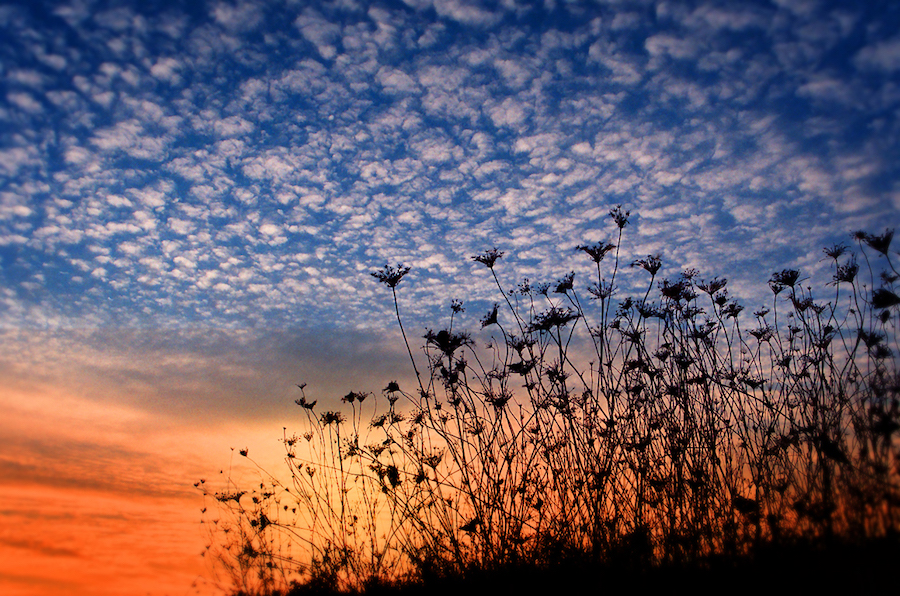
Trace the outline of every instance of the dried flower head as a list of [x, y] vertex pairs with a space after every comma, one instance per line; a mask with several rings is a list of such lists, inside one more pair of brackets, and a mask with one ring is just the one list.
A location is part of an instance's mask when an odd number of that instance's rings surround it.
[[592, 299], [597, 299], [604, 300], [610, 297], [613, 293], [615, 289], [611, 283], [605, 282], [599, 283], [595, 282], [588, 287], [587, 289], [590, 294]]
[[500, 251], [495, 247], [479, 255], [473, 256], [472, 259], [486, 266], [487, 268], [492, 269], [496, 261], [504, 255], [504, 251]]
[[837, 284], [842, 282], [847, 283], [851, 283], [854, 281], [859, 270], [859, 266], [855, 259], [851, 258], [848, 262], [843, 265], [838, 265], [835, 273], [833, 277], [833, 283]]
[[665, 278], [659, 285], [661, 294], [665, 297], [676, 302], [684, 301], [689, 302], [693, 300], [696, 296], [691, 287], [690, 282], [686, 279], [681, 279], [676, 282], [671, 282]]
[[624, 228], [628, 223], [628, 218], [630, 215], [630, 211], [623, 210], [621, 205], [617, 205], [615, 208], [611, 209], [609, 213], [610, 217], [614, 220], [617, 226], [620, 230]]
[[734, 301], [731, 301], [722, 307], [722, 314], [724, 314], [726, 318], [737, 318], [738, 314], [745, 308]]
[[498, 324], [498, 318], [499, 304], [495, 303], [491, 311], [488, 312], [486, 316], [481, 319], [481, 327], [484, 328], [494, 324]]
[[341, 399], [342, 402], [351, 404], [357, 401], [361, 403], [367, 398], [367, 394], [360, 392], [355, 392], [351, 391]]
[[321, 414], [321, 423], [326, 426], [333, 424], [340, 424], [344, 422], [346, 418], [339, 412], [333, 411], [329, 411]]
[[445, 330], [441, 330], [436, 333], [429, 329], [424, 337], [427, 344], [435, 347], [449, 358], [456, 350], [465, 345], [471, 345], [472, 341], [469, 335], [465, 333], [458, 333]]
[[295, 400], [296, 404], [308, 410], [312, 410], [315, 406], [317, 404], [317, 400], [313, 400], [312, 402], [308, 402], [304, 396], [300, 398]]
[[530, 331], [548, 331], [554, 327], [562, 327], [574, 320], [579, 318], [580, 315], [568, 308], [560, 308], [554, 307], [545, 312], [537, 314], [534, 318], [528, 329]]
[[900, 298], [893, 292], [885, 288], [879, 288], [872, 293], [871, 303], [874, 309], [887, 309], [893, 306], [900, 304]]
[[600, 242], [588, 245], [580, 245], [576, 246], [575, 250], [579, 250], [588, 254], [595, 263], [600, 263], [606, 255], [607, 253], [616, 248], [616, 244]]
[[405, 266], [398, 264], [396, 268], [386, 265], [381, 270], [370, 273], [374, 277], [379, 281], [391, 288], [395, 288], [406, 274], [410, 271], [410, 267]]
[[831, 247], [823, 249], [824, 253], [829, 257], [836, 260], [845, 253], [848, 249], [847, 245], [843, 244], [836, 244]]
[[648, 255], [647, 257], [635, 260], [631, 265], [633, 267], [639, 266], [643, 268], [651, 274], [651, 276], [655, 276], [661, 268], [661, 260], [659, 255]]
[[[783, 269], [782, 271], [773, 273], [773, 274], [769, 281], [770, 287], [772, 287], [773, 292], [777, 294], [785, 287], [795, 287], [796, 283], [798, 282], [800, 273], [799, 270], [789, 269]], [[780, 286], [781, 288], [777, 292], [775, 288]]]
[[766, 325], [759, 328], [755, 329], [749, 331], [750, 335], [756, 338], [758, 341], [763, 342], [770, 340], [774, 335], [774, 329], [770, 325]]
[[556, 282], [554, 292], [557, 293], [564, 294], [569, 291], [573, 289], [574, 272], [570, 272], [562, 278]]
[[871, 248], [883, 255], [887, 255], [893, 237], [894, 231], [893, 229], [887, 229], [882, 235], [875, 235], [860, 231], [855, 233], [855, 237], [863, 242]]
[[727, 282], [727, 279], [720, 279], [717, 277], [707, 283], [702, 281], [697, 283], [697, 287], [711, 296], [726, 286]]

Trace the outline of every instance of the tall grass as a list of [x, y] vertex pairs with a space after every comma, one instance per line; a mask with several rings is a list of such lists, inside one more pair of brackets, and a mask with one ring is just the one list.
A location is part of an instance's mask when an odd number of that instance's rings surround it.
[[[893, 234], [854, 234], [855, 251], [842, 244], [823, 251], [833, 268], [833, 281], [815, 293], [798, 270], [785, 269], [770, 276], [771, 306], [750, 314], [729, 295], [727, 280], [688, 270], [673, 279], [660, 279], [661, 258], [651, 255], [631, 261], [622, 256], [629, 213], [617, 207], [611, 211], [611, 239], [574, 248], [596, 265], [594, 279], [581, 286], [570, 272], [553, 283], [520, 282], [511, 289], [500, 271], [503, 253], [495, 248], [473, 257], [496, 284], [498, 301], [480, 320], [479, 342], [459, 326], [464, 304], [453, 300], [446, 324], [425, 331], [421, 352], [411, 349], [401, 317], [401, 283], [410, 268], [387, 266], [371, 275], [388, 287], [418, 385], [404, 388], [391, 381], [381, 393], [348, 392], [341, 411], [325, 411], [301, 390], [297, 403], [305, 419], [297, 434], [284, 434], [287, 475], [261, 474], [257, 490], [207, 492], [219, 511], [214, 543], [236, 593], [271, 594], [295, 581], [346, 591], [519, 566], [549, 567], [573, 560], [648, 566], [694, 564], [714, 556], [747, 557], [764, 545], [784, 545], [800, 540], [859, 540], [893, 535], [900, 527], [900, 376], [897, 369], [898, 273], [889, 250]], [[635, 296], [621, 296], [618, 277], [626, 266], [644, 271], [647, 287]]]

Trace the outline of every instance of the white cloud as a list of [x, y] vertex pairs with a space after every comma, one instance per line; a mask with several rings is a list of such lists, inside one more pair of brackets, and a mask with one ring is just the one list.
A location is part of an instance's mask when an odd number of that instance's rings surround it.
[[668, 34], [657, 34], [647, 38], [645, 42], [645, 47], [650, 54], [655, 57], [662, 56], [666, 56], [681, 60], [688, 59], [692, 59], [698, 56], [699, 52], [699, 48], [696, 42], [692, 40], [675, 36]]
[[855, 90], [843, 81], [832, 78], [818, 78], [798, 87], [797, 94], [815, 101], [832, 101], [840, 103], [849, 107], [860, 105], [859, 97]]
[[895, 38], [868, 45], [859, 50], [854, 57], [855, 64], [859, 67], [868, 70], [882, 71], [886, 73], [891, 73], [900, 70], [900, 38], [896, 37]]
[[386, 91], [390, 93], [403, 94], [414, 93], [418, 91], [418, 86], [412, 77], [400, 70], [384, 67], [377, 72], [376, 78]]
[[15, 69], [8, 72], [6, 76], [8, 82], [14, 83], [37, 90], [42, 89], [49, 79], [37, 71], [29, 68], [30, 69]]
[[70, 147], [65, 152], [64, 157], [66, 162], [75, 165], [81, 165], [93, 160], [93, 153], [82, 147]]
[[33, 162], [36, 157], [33, 152], [21, 147], [12, 147], [5, 149], [0, 149], [0, 171], [2, 171], [8, 176], [15, 176], [21, 168]]
[[280, 234], [282, 230], [281, 226], [274, 224], [268, 223], [260, 226], [260, 232], [267, 236], [275, 236]]
[[158, 160], [164, 156], [170, 140], [167, 135], [153, 136], [145, 129], [142, 123], [135, 119], [120, 122], [110, 128], [102, 129], [95, 133], [91, 140], [93, 144], [101, 150], [111, 152], [122, 151], [133, 157], [151, 160]]
[[739, 31], [752, 28], [765, 29], [769, 24], [772, 15], [767, 15], [752, 5], [740, 6], [740, 5], [725, 7], [719, 6], [701, 5], [690, 14], [685, 20], [688, 26], [697, 26], [701, 23], [715, 30], [732, 30]]
[[224, 119], [215, 121], [213, 127], [217, 134], [222, 137], [235, 137], [244, 135], [253, 131], [255, 127], [252, 123], [239, 116], [231, 116]]
[[133, 214], [134, 219], [138, 221], [137, 225], [142, 229], [146, 231], [150, 231], [156, 229], [157, 224], [157, 220], [152, 214], [145, 211], [135, 211]]
[[487, 108], [488, 113], [495, 126], [516, 128], [526, 120], [527, 114], [525, 107], [516, 98], [507, 98], [499, 104]]
[[243, 168], [244, 174], [252, 178], [275, 181], [285, 181], [294, 177], [293, 175], [297, 169], [294, 156], [288, 155], [282, 151], [275, 150], [246, 162]]
[[158, 59], [151, 67], [150, 73], [157, 78], [175, 85], [180, 83], [181, 79], [179, 72], [182, 67], [181, 63], [173, 58], [168, 57]]
[[431, 164], [447, 162], [461, 157], [461, 151], [453, 143], [446, 139], [434, 138], [426, 138], [417, 139], [413, 143], [413, 147], [423, 161]]
[[590, 60], [601, 64], [611, 71], [612, 75], [611, 81], [629, 86], [641, 81], [643, 77], [642, 69], [639, 63], [640, 59], [618, 51], [613, 45], [604, 41], [597, 41], [589, 46], [588, 55]]
[[6, 97], [9, 102], [27, 112], [33, 114], [39, 113], [43, 111], [43, 107], [31, 94], [24, 92], [9, 92]]
[[194, 223], [188, 220], [174, 218], [170, 218], [167, 223], [168, 227], [176, 233], [182, 235], [187, 235], [193, 232], [195, 229]]
[[326, 59], [333, 59], [337, 53], [336, 44], [341, 35], [341, 29], [339, 25], [328, 21], [316, 10], [308, 7], [295, 19], [294, 24], [305, 38], [313, 44], [321, 56]]
[[433, 6], [438, 14], [452, 19], [464, 24], [484, 27], [488, 27], [497, 23], [502, 17], [501, 13], [483, 9], [473, 2], [465, 0], [433, 0]]
[[212, 6], [211, 11], [215, 21], [227, 29], [235, 31], [243, 31], [255, 29], [262, 21], [263, 15], [264, 5], [257, 2], [244, 1], [238, 0], [237, 2], [219, 1]]
[[508, 85], [514, 88], [521, 88], [532, 78], [532, 74], [529, 68], [525, 67], [520, 60], [498, 59], [494, 61], [494, 65], [501, 74]]

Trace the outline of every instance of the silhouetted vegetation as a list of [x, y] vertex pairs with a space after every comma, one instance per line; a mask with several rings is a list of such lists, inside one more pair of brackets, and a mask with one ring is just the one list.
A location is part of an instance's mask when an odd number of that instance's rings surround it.
[[[760, 581], [759, 567], [806, 569], [815, 583], [814, 569], [852, 569], [862, 583], [888, 570], [900, 527], [900, 376], [896, 367], [899, 274], [891, 259], [891, 234], [855, 233], [856, 251], [843, 244], [824, 250], [833, 267], [833, 281], [815, 294], [798, 270], [785, 269], [770, 276], [771, 306], [750, 314], [729, 295], [727, 280], [690, 270], [673, 279], [659, 279], [661, 258], [651, 255], [623, 263], [622, 245], [630, 214], [619, 207], [611, 211], [613, 238], [574, 248], [597, 265], [595, 279], [580, 287], [571, 272], [552, 283], [521, 282], [507, 290], [498, 272], [504, 253], [494, 248], [474, 257], [496, 284], [499, 301], [480, 320], [487, 342], [458, 327], [464, 304], [453, 300], [446, 325], [427, 330], [418, 360], [403, 327], [398, 289], [409, 268], [387, 266], [371, 275], [389, 288], [417, 382], [412, 389], [391, 381], [380, 393], [349, 392], [342, 411], [325, 411], [301, 390], [297, 402], [306, 424], [284, 438], [289, 481], [262, 472], [257, 488], [208, 493], [219, 507], [214, 546], [236, 594], [448, 591], [459, 586], [555, 586], [589, 577], [607, 586], [635, 584], [635, 571], [654, 586], [685, 577], [701, 584], [726, 575], [749, 584]], [[646, 289], [637, 296], [622, 297], [616, 282], [626, 264], [647, 275]]]

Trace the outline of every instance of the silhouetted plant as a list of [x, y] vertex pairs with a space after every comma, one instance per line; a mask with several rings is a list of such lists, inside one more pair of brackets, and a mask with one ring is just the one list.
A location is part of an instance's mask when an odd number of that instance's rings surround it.
[[[574, 247], [597, 265], [583, 304], [574, 272], [550, 284], [524, 281], [507, 291], [497, 272], [504, 253], [494, 248], [472, 258], [487, 269], [502, 298], [479, 321], [490, 339], [482, 343], [453, 326], [464, 305], [453, 300], [448, 326], [425, 331], [420, 369], [403, 327], [397, 288], [409, 267], [387, 267], [371, 275], [391, 289], [396, 315], [419, 386], [409, 394], [392, 381], [379, 396], [351, 392], [342, 399], [351, 411], [316, 413], [302, 392], [297, 402], [307, 419], [303, 436], [284, 436], [290, 483], [264, 473], [259, 491], [215, 493], [216, 503], [232, 515], [225, 545], [237, 588], [251, 594], [249, 574], [261, 593], [284, 589], [292, 576], [345, 591], [521, 565], [552, 566], [572, 559], [645, 566], [698, 562], [713, 556], [743, 556], [764, 546], [834, 537], [857, 539], [888, 536], [900, 530], [900, 377], [896, 368], [899, 276], [891, 260], [892, 230], [879, 236], [855, 233], [870, 282], [861, 282], [858, 257], [843, 244], [824, 250], [835, 268], [828, 297], [814, 294], [799, 270], [785, 269], [771, 276], [772, 305], [749, 316], [729, 294], [727, 278], [702, 279], [696, 269], [658, 280], [663, 261], [652, 255], [631, 262], [650, 276], [640, 297], [621, 297], [616, 283], [623, 237], [630, 213], [618, 207], [610, 211], [615, 238]], [[877, 289], [868, 248], [885, 264]], [[278, 551], [290, 542], [304, 554], [302, 561]], [[590, 362], [577, 346], [588, 345]]]

